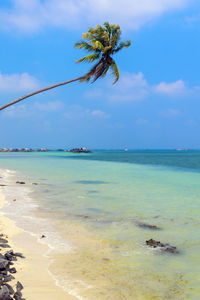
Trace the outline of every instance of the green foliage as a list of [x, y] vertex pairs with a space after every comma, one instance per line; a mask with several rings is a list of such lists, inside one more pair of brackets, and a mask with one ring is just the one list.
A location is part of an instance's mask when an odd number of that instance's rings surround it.
[[119, 71], [115, 61], [113, 60], [112, 56], [124, 48], [128, 48], [131, 44], [131, 41], [127, 41], [125, 42], [121, 41], [121, 35], [122, 33], [119, 25], [111, 24], [105, 22], [103, 26], [98, 25], [94, 28], [90, 27], [86, 33], [83, 33], [81, 41], [76, 43], [75, 47], [79, 49], [83, 49], [88, 52], [92, 52], [93, 54], [84, 57], [76, 61], [77, 63], [84, 62], [93, 62], [97, 61], [96, 63], [85, 76], [82, 77], [81, 82], [86, 81], [90, 81], [92, 78], [92, 82], [96, 81], [99, 78], [103, 78], [107, 73], [110, 68], [115, 79], [114, 84], [118, 81], [119, 77]]

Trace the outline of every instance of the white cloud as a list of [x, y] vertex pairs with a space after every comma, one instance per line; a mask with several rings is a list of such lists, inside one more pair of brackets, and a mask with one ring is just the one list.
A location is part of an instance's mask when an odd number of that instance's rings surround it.
[[39, 87], [39, 81], [35, 78], [27, 73], [17, 74], [9, 74], [11, 75], [5, 74], [1, 74], [0, 72], [0, 90], [1, 92], [12, 93], [18, 92], [29, 91], [33, 90]]
[[116, 85], [107, 93], [106, 98], [111, 101], [120, 102], [125, 102], [136, 101], [144, 99], [149, 93], [149, 86], [142, 72], [136, 73], [138, 74], [132, 73], [131, 73], [125, 72], [127, 73], [122, 73], [118, 85]]
[[65, 114], [64, 112], [64, 117], [70, 120], [74, 120], [89, 119], [106, 119], [110, 118], [110, 115], [105, 112], [101, 110], [94, 110], [86, 109], [78, 105], [75, 105], [67, 107]]
[[15, 29], [24, 32], [34, 32], [39, 30], [40, 28], [52, 26], [70, 28], [85, 25], [90, 25], [103, 22], [107, 20], [114, 23], [119, 23], [124, 28], [132, 29], [136, 30], [147, 23], [151, 22], [166, 13], [172, 11], [182, 9], [189, 3], [189, 0], [118, 0], [49, 0], [12, 0], [13, 6], [9, 9], [2, 9], [0, 12], [0, 17], [1, 27]]
[[162, 98], [176, 98], [195, 97], [199, 94], [200, 90], [200, 86], [196, 86], [190, 87], [181, 79], [174, 82], [162, 82], [153, 85], [149, 83], [142, 72], [134, 73], [122, 72], [118, 83], [114, 86], [109, 83], [106, 89], [102, 90], [98, 89], [98, 94], [94, 88], [90, 92], [85, 93], [85, 98], [101, 99], [105, 99], [112, 102], [128, 102], [139, 101], [151, 96]]
[[110, 117], [109, 114], [108, 114], [101, 110], [93, 110], [95, 111], [91, 111], [91, 116], [95, 116], [94, 117], [106, 119]]
[[29, 118], [32, 116], [39, 115], [39, 113], [46, 113], [59, 111], [64, 108], [64, 103], [60, 101], [52, 101], [44, 103], [37, 102], [30, 105], [22, 104], [14, 105], [9, 107], [5, 110], [3, 112], [3, 116], [13, 118]]
[[156, 86], [155, 87], [155, 93], [164, 94], [169, 96], [173, 96], [182, 94], [187, 91], [187, 89], [184, 81], [182, 80], [178, 80], [178, 81], [170, 83], [162, 82]]

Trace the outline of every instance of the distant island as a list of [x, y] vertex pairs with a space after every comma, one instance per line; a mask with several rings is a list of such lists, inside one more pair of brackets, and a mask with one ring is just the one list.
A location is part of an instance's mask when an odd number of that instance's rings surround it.
[[92, 153], [92, 151], [91, 150], [87, 150], [87, 148], [83, 147], [79, 148], [75, 148], [68, 150], [70, 149], [62, 149], [52, 150], [45, 148], [34, 149], [30, 148], [2, 148], [1, 147], [0, 152], [41, 152], [58, 151], [63, 152], [80, 153]]

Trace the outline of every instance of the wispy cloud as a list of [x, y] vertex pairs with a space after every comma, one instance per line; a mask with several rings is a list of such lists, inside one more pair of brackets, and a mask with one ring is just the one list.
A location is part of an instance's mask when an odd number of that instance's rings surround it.
[[162, 94], [163, 94], [174, 97], [174, 96], [184, 94], [187, 90], [187, 88], [185, 82], [182, 80], [177, 80], [176, 82], [166, 83], [167, 82], [162, 82], [155, 86], [155, 93]]
[[31, 116], [35, 116], [41, 114], [60, 111], [64, 108], [64, 103], [60, 101], [50, 101], [43, 103], [37, 102], [30, 105], [22, 104], [11, 106], [2, 112], [2, 114], [4, 117], [15, 118], [30, 118]]
[[71, 120], [80, 120], [78, 121], [85, 119], [94, 119], [98, 120], [103, 119], [109, 119], [111, 116], [107, 113], [101, 110], [92, 110], [81, 107], [83, 106], [76, 105], [72, 105], [74, 106], [68, 106], [64, 115], [65, 118]]
[[147, 120], [143, 118], [140, 118], [136, 120], [136, 124], [139, 125], [144, 125], [148, 124], [148, 120]]
[[174, 82], [162, 82], [155, 84], [150, 84], [142, 72], [134, 73], [122, 72], [120, 79], [118, 84], [114, 86], [108, 85], [106, 89], [102, 90], [98, 89], [98, 93], [96, 93], [96, 90], [91, 89], [90, 94], [86, 93], [85, 96], [87, 98], [94, 98], [92, 99], [102, 98], [112, 102], [129, 102], [140, 101], [153, 95], [153, 96], [161, 98], [182, 98], [190, 96], [190, 97], [194, 97], [195, 95], [199, 95], [200, 90], [200, 86], [189, 87], [186, 82], [180, 79]]
[[177, 109], [169, 109], [165, 110], [161, 112], [160, 113], [161, 116], [168, 117], [176, 117], [181, 115], [181, 111]]
[[189, 0], [142, 0], [138, 1], [126, 0], [100, 0], [96, 1], [92, 0], [22, 0], [12, 0], [10, 9], [1, 9], [0, 16], [1, 28], [17, 30], [23, 32], [35, 32], [45, 27], [63, 27], [72, 29], [73, 28], [85, 24], [89, 25], [108, 20], [114, 23], [120, 23], [124, 29], [125, 28], [136, 30], [147, 23], [151, 22], [166, 13], [171, 11], [183, 9], [189, 2]]
[[112, 90], [110, 87], [110, 91], [107, 93], [106, 98], [110, 101], [121, 102], [125, 102], [136, 101], [144, 99], [149, 93], [149, 86], [142, 72], [136, 73], [138, 74], [125, 72], [126, 73], [122, 73], [119, 83]]
[[37, 102], [33, 105], [33, 109], [38, 110], [36, 111], [51, 112], [59, 111], [64, 108], [64, 103], [60, 101], [51, 101], [46, 103], [38, 102]]
[[0, 73], [0, 92], [11, 93], [28, 91], [33, 90], [39, 87], [40, 85], [39, 81], [34, 77], [28, 74], [29, 73], [15, 74], [4, 74]]

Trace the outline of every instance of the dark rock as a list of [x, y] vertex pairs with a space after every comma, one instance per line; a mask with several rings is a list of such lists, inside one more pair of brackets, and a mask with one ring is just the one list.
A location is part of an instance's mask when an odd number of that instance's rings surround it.
[[41, 237], [42, 238], [40, 239], [45, 238], [47, 237], [43, 234]]
[[16, 200], [17, 199], [13, 199], [14, 203]]
[[17, 261], [17, 259], [14, 255], [7, 253], [6, 252], [5, 257], [6, 259], [10, 261]]
[[4, 184], [0, 184], [0, 186], [5, 187], [3, 186], [7, 186]]
[[15, 279], [15, 277], [11, 275], [6, 275], [8, 276], [4, 276], [4, 282], [8, 282], [14, 279]]
[[8, 251], [7, 250], [6, 254], [9, 254], [13, 256], [15, 255], [12, 249]]
[[23, 286], [18, 280], [17, 282], [17, 286], [16, 284], [17, 292], [21, 292], [19, 291], [23, 290], [24, 287]]
[[22, 300], [22, 293], [20, 292], [16, 292], [14, 295], [14, 299], [17, 300]]
[[9, 284], [5, 284], [5, 285], [8, 289], [11, 296], [12, 295], [14, 294], [14, 290], [13, 289]]
[[25, 258], [25, 255], [24, 257], [22, 253], [16, 253], [14, 254], [16, 257]]
[[34, 185], [38, 185], [38, 183], [31, 183]]
[[20, 184], [24, 184], [26, 183], [22, 181], [18, 181], [15, 183]]
[[2, 270], [1, 273], [4, 277], [5, 276], [7, 275], [7, 270]]
[[12, 298], [10, 296], [9, 290], [7, 286], [6, 287], [5, 285], [1, 287], [0, 292], [0, 300], [11, 300]]
[[0, 259], [0, 270], [5, 270], [9, 265], [9, 261], [8, 261], [4, 259]]
[[9, 272], [12, 274], [16, 273], [16, 271], [17, 273], [16, 268], [12, 267], [14, 268], [9, 269]]
[[160, 230], [161, 228], [157, 227], [159, 226], [153, 225], [142, 223], [138, 223], [137, 226], [144, 229], [145, 229]]
[[168, 244], [164, 244], [159, 241], [156, 241], [152, 239], [151, 239], [147, 241], [146, 240], [146, 244], [150, 247], [156, 248], [160, 248], [162, 251], [171, 253], [178, 254], [179, 252], [176, 247], [172, 246]]
[[7, 244], [0, 244], [0, 247], [3, 248], [12, 248]]

